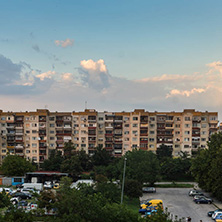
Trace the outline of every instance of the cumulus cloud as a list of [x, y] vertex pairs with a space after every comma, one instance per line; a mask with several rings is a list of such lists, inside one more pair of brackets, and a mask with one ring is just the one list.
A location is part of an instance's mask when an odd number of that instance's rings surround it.
[[[19, 64], [14, 63], [9, 59], [5, 57], [2, 55], [0, 55], [0, 93], [6, 95], [21, 95], [37, 93], [42, 93], [49, 89], [52, 84], [54, 80], [51, 77], [54, 73], [51, 71], [44, 73], [39, 74], [41, 70], [33, 70], [30, 65], [24, 62], [20, 62]], [[50, 81], [48, 80], [46, 79], [50, 79]]]
[[206, 91], [206, 89], [199, 88], [197, 89], [198, 88], [194, 88], [190, 90], [179, 90], [175, 89], [171, 90], [169, 94], [166, 95], [166, 98], [173, 97], [171, 96], [179, 95], [189, 97], [193, 94], [196, 93], [202, 93]]
[[61, 77], [63, 81], [73, 81], [73, 74], [71, 73], [63, 73]]
[[60, 46], [64, 48], [69, 47], [67, 46], [72, 46], [74, 44], [74, 40], [72, 39], [67, 38], [66, 40], [55, 40], [54, 42], [56, 46]]
[[100, 91], [110, 86], [110, 81], [111, 77], [108, 72], [107, 68], [104, 62], [105, 61], [101, 59], [97, 61], [94, 61], [91, 59], [87, 60], [83, 60], [80, 62], [80, 66], [78, 69], [80, 77], [84, 86], [87, 86], [94, 89], [98, 91]]
[[52, 79], [53, 75], [57, 74], [56, 73], [55, 71], [47, 71], [49, 72], [46, 72], [36, 75], [37, 79], [38, 78], [42, 81], [47, 78], [48, 79]]

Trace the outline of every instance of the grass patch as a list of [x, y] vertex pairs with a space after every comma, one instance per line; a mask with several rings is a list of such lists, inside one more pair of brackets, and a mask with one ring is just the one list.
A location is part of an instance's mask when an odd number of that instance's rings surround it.
[[185, 184], [179, 183], [180, 184], [174, 183], [170, 183], [172, 184], [159, 184], [155, 185], [155, 187], [162, 188], [192, 188], [195, 186], [193, 184], [189, 184], [183, 183]]
[[138, 213], [140, 204], [139, 198], [136, 198], [130, 199], [125, 196], [124, 197], [124, 203], [127, 207], [129, 209], [136, 213]]

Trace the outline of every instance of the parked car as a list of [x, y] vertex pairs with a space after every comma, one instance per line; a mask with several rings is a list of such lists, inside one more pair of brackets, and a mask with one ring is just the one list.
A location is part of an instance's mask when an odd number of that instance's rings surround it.
[[205, 195], [201, 192], [196, 190], [190, 190], [188, 194], [189, 196], [193, 196], [200, 195], [198, 196], [203, 196]]
[[212, 215], [212, 219], [215, 220], [216, 218], [217, 217], [221, 215], [222, 215], [222, 212], [218, 211], [216, 212]]
[[156, 193], [156, 188], [154, 187], [143, 187], [142, 190], [143, 193]]
[[31, 199], [32, 197], [32, 195], [30, 194], [25, 193], [21, 192], [15, 192], [17, 193], [13, 193], [12, 196], [13, 197], [18, 197], [24, 200], [25, 199]]
[[19, 202], [18, 203], [16, 206], [18, 209], [22, 209], [26, 210], [28, 207], [28, 202], [23, 200]]
[[10, 202], [14, 205], [18, 204], [18, 203], [21, 199], [18, 197], [12, 197], [10, 200]]
[[214, 219], [216, 222], [222, 222], [222, 214], [219, 213]]
[[54, 185], [53, 183], [53, 189], [59, 189], [60, 188], [60, 184], [59, 183], [55, 183]]
[[157, 211], [157, 206], [150, 206], [152, 207], [148, 207], [146, 213], [145, 211], [145, 215], [146, 217], [150, 217], [151, 215], [156, 213]]
[[222, 209], [218, 209], [214, 211], [209, 211], [208, 214], [209, 217], [213, 217], [211, 216], [216, 212], [222, 212]]
[[46, 189], [51, 189], [52, 187], [52, 182], [50, 181], [45, 181], [43, 187]]
[[[198, 199], [202, 197], [204, 197], [206, 196], [200, 195], [196, 195], [192, 198], [194, 199]], [[208, 197], [206, 197], [206, 198], [207, 198]]]
[[194, 202], [197, 204], [201, 204], [199, 203], [206, 204], [210, 204], [214, 201], [212, 199], [204, 197], [201, 197], [197, 199], [194, 199]]

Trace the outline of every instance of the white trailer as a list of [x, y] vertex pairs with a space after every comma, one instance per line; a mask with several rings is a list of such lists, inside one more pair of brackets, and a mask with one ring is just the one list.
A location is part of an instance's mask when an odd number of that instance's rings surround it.
[[35, 189], [39, 191], [42, 191], [43, 189], [43, 184], [41, 183], [23, 183], [22, 185], [24, 189], [30, 188]]

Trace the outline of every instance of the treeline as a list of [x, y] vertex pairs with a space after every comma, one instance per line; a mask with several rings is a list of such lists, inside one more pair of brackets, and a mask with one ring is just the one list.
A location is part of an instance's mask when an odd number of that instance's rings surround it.
[[126, 176], [127, 180], [135, 180], [141, 184], [148, 183], [152, 185], [157, 181], [163, 180], [174, 181], [178, 181], [193, 180], [190, 171], [191, 161], [186, 154], [181, 152], [181, 156], [173, 159], [172, 153], [172, 149], [162, 144], [157, 150], [156, 154], [150, 151], [146, 151], [135, 149], [127, 153], [121, 158], [115, 158], [104, 149], [101, 147], [97, 147], [94, 154], [91, 156], [87, 154], [83, 150], [77, 151], [71, 142], [65, 144], [64, 152], [63, 156], [60, 151], [53, 150], [50, 155], [49, 159], [44, 161], [44, 162], [41, 166], [43, 170], [55, 170], [68, 173], [76, 180], [81, 175], [85, 178], [82, 172], [88, 172], [88, 177], [95, 179], [103, 179], [111, 181], [114, 180], [121, 180], [121, 176], [123, 171], [124, 160], [126, 157]]
[[196, 157], [192, 161], [192, 165], [191, 170], [193, 175], [198, 183], [200, 187], [206, 191], [211, 192], [218, 200], [222, 200], [222, 133], [217, 133], [219, 134], [213, 134], [209, 143], [208, 144], [209, 149], [199, 150]]

